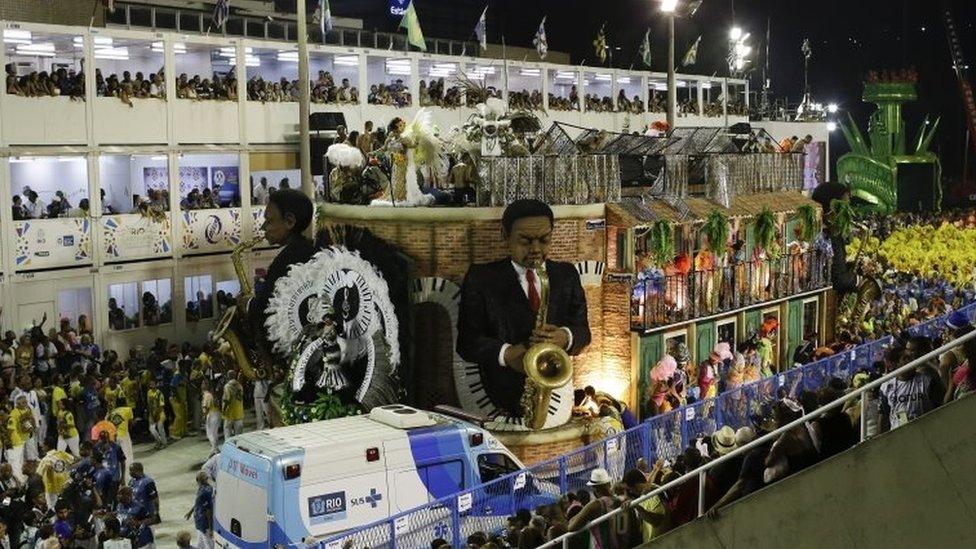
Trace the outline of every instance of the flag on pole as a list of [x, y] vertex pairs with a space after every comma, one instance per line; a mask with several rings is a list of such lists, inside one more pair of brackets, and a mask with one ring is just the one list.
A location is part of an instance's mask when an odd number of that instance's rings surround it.
[[410, 44], [426, 52], [427, 47], [416, 11], [412, 0], [405, 11], [399, 27], [407, 29], [407, 39]]
[[214, 28], [222, 28], [226, 22], [229, 16], [229, 0], [219, 0], [215, 5], [212, 17]]
[[319, 0], [320, 19], [320, 28], [324, 37], [326, 33], [331, 32], [333, 27], [333, 20], [329, 0]]
[[650, 33], [649, 28], [645, 34], [642, 44], [639, 51], [641, 59], [646, 67], [651, 67], [652, 55], [651, 57]]
[[685, 55], [682, 62], [682, 66], [688, 66], [696, 64], [697, 58], [698, 48], [702, 38], [700, 35], [689, 49]]
[[605, 31], [605, 23], [600, 29], [596, 38], [593, 42], [593, 47], [594, 45], [596, 55], [601, 64], [606, 63], [609, 49], [606, 38]]
[[486, 5], [478, 21], [474, 30], [476, 36], [481, 49], [482, 50], [487, 50], [487, 28], [486, 15], [488, 6]]
[[548, 50], [547, 36], [546, 35], [545, 24], [547, 16], [544, 16], [533, 39], [533, 43], [540, 58], [543, 59], [547, 56]]

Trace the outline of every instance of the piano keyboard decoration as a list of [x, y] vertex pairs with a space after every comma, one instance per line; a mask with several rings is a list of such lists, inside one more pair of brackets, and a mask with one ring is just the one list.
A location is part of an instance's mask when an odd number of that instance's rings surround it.
[[[480, 368], [477, 364], [466, 362], [457, 354], [456, 348], [460, 293], [460, 287], [449, 280], [437, 277], [427, 277], [414, 280], [411, 290], [412, 303], [434, 303], [444, 308], [451, 320], [453, 342], [455, 342], [453, 368], [455, 388], [461, 407], [465, 410], [491, 419], [485, 426], [488, 430], [501, 431], [529, 431], [520, 418], [512, 417], [503, 413], [493, 404], [485, 391]], [[563, 425], [570, 419], [573, 403], [573, 387], [571, 383], [551, 393], [548, 416], [543, 428], [547, 429]], [[599, 272], [602, 273], [602, 263], [595, 262], [586, 263], [599, 263]], [[590, 266], [590, 273], [594, 270], [596, 266]]]

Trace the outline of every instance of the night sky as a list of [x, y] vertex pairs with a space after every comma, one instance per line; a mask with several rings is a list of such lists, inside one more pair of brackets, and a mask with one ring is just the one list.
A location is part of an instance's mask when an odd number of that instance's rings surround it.
[[[727, 35], [733, 21], [752, 35], [753, 50], [764, 50], [767, 19], [771, 22], [770, 59], [773, 96], [799, 102], [803, 89], [803, 59], [799, 49], [804, 38], [810, 39], [814, 52], [809, 76], [815, 101], [837, 102], [864, 127], [871, 108], [860, 101], [862, 77], [868, 70], [916, 66], [920, 74], [919, 101], [905, 108], [910, 137], [926, 112], [942, 117], [940, 134], [933, 146], [942, 154], [945, 176], [950, 179], [960, 176], [965, 123], [959, 91], [950, 63], [942, 15], [943, 4], [952, 7], [968, 63], [976, 69], [976, 0], [735, 0], [724, 0], [705, 0], [695, 17], [676, 22], [678, 60], [699, 34], [703, 35], [698, 64], [683, 70], [703, 74], [726, 74]], [[639, 67], [637, 51], [646, 28], [651, 30], [653, 70], [666, 71], [667, 27], [656, 0], [489, 0], [488, 41], [499, 43], [503, 34], [508, 44], [531, 47], [531, 41], [542, 15], [548, 15], [547, 32], [550, 50], [569, 52], [575, 64], [595, 65], [591, 42], [605, 21], [610, 45], [621, 49], [614, 52], [614, 67]], [[469, 40], [486, 0], [414, 0], [426, 36]], [[330, 0], [333, 15], [361, 18], [366, 28], [394, 32], [400, 20], [388, 15], [388, 0]], [[763, 59], [754, 59], [750, 75], [752, 89], [760, 88]], [[832, 142], [835, 159], [846, 147], [838, 131]], [[294, 0], [279, 0], [279, 7], [293, 11]]]

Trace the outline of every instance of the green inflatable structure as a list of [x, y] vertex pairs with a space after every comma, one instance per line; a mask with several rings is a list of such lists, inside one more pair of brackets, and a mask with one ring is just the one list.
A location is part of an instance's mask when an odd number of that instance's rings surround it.
[[840, 126], [851, 150], [837, 161], [838, 180], [850, 187], [853, 201], [859, 210], [884, 214], [900, 211], [926, 211], [939, 210], [941, 203], [941, 164], [937, 155], [928, 150], [939, 123], [937, 118], [933, 124], [927, 116], [910, 144], [906, 143], [906, 129], [902, 114], [902, 104], [918, 99], [913, 74], [900, 79], [886, 77], [881, 82], [873, 73], [864, 86], [863, 101], [877, 105], [877, 109], [869, 118], [868, 139], [864, 137], [851, 116]]

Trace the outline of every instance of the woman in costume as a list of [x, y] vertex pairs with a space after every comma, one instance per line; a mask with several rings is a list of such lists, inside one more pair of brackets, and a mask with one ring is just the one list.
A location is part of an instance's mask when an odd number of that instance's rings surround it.
[[664, 355], [652, 369], [650, 373], [650, 377], [652, 382], [648, 390], [648, 396], [652, 414], [657, 415], [668, 412], [672, 409], [671, 399], [669, 397], [675, 396], [674, 380], [679, 374], [676, 360], [670, 355]]
[[378, 199], [371, 202], [372, 205], [389, 206], [428, 206], [434, 203], [434, 197], [421, 191], [418, 179], [418, 166], [430, 167], [430, 173], [442, 173], [442, 154], [444, 146], [437, 136], [437, 130], [430, 110], [421, 108], [409, 124], [405, 124], [403, 119], [397, 118], [390, 122], [388, 129], [389, 135], [385, 146], [386, 152], [390, 155], [392, 166], [391, 188]]

